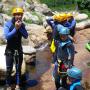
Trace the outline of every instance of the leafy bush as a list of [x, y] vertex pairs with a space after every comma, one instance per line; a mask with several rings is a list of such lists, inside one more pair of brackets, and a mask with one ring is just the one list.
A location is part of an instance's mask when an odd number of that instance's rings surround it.
[[90, 0], [83, 0], [81, 1], [82, 0], [78, 1], [77, 0], [78, 8], [81, 10], [85, 9], [90, 10]]
[[48, 7], [52, 9], [52, 10], [56, 10], [59, 11], [57, 10], [62, 11], [71, 10], [75, 10], [76, 9], [76, 5], [75, 0], [40, 0], [42, 4], [43, 3], [44, 3], [48, 5]]
[[26, 23], [31, 24], [32, 22], [29, 18], [28, 20], [24, 20]]

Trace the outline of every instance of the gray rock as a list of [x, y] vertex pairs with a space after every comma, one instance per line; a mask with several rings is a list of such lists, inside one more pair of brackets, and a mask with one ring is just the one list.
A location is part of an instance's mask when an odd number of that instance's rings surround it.
[[[34, 15], [28, 12], [25, 12], [23, 17], [24, 21], [29, 21], [29, 19], [32, 23], [36, 24], [40, 24], [41, 21], [40, 20], [38, 15], [36, 15], [38, 14]], [[41, 17], [41, 19], [42, 19], [42, 18]]]
[[23, 46], [23, 53], [25, 54], [29, 54], [36, 53], [36, 49], [34, 47], [30, 46]]
[[4, 15], [0, 14], [0, 25], [3, 25], [4, 21], [3, 16]]
[[13, 17], [11, 17], [6, 14], [2, 14], [3, 18], [4, 23], [5, 22], [11, 19]]
[[0, 26], [0, 45], [5, 45], [6, 43], [6, 41], [4, 37], [3, 31], [3, 27]]
[[29, 39], [30, 45], [32, 41], [34, 44], [33, 48], [34, 47], [35, 47], [43, 43], [47, 40], [47, 37], [45, 31], [46, 33], [46, 30], [43, 26], [34, 24], [30, 24], [25, 27], [27, 28], [29, 35]]
[[84, 13], [80, 14], [79, 14], [74, 17], [76, 20], [84, 20], [88, 18], [88, 15]]
[[30, 7], [29, 8], [30, 10], [34, 10], [35, 8], [35, 7], [34, 3], [30, 3]]
[[3, 9], [3, 3], [0, 2], [0, 13], [2, 13]]
[[36, 4], [35, 7], [35, 11], [42, 13], [45, 15], [53, 15], [51, 9], [50, 11], [50, 7], [49, 9], [46, 4]]
[[86, 20], [76, 24], [76, 30], [80, 30], [90, 27], [90, 20], [88, 20], [90, 19]]

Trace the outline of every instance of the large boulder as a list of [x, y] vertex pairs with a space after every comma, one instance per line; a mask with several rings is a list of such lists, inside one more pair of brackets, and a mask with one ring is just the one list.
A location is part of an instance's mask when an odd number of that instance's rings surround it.
[[80, 14], [79, 14], [74, 17], [76, 21], [77, 20], [84, 20], [88, 18], [88, 15], [84, 13]]
[[[29, 42], [30, 45], [34, 47], [38, 46], [44, 43], [47, 39], [46, 32], [45, 34], [46, 30], [43, 26], [34, 24], [30, 24], [26, 26], [27, 30], [28, 30], [29, 36], [28, 38]], [[32, 44], [33, 45], [31, 45], [31, 44]]]
[[33, 47], [29, 45], [27, 46], [23, 46], [23, 49], [24, 59], [26, 63], [26, 64], [30, 64], [30, 62], [32, 62], [36, 63], [36, 49]]
[[90, 19], [86, 20], [76, 24], [76, 30], [80, 30], [90, 27], [90, 20], [88, 20]]
[[35, 11], [42, 13], [45, 15], [53, 15], [51, 10], [49, 9], [51, 8], [47, 8], [49, 7], [45, 4], [35, 4]]
[[24, 21], [28, 22], [31, 23], [29, 22], [36, 24], [40, 24], [40, 21], [38, 16], [36, 15], [38, 14], [34, 15], [28, 12], [25, 12], [23, 17]]

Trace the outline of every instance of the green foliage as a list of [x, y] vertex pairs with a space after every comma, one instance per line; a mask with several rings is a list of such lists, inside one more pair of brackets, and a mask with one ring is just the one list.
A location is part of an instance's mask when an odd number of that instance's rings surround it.
[[76, 8], [77, 7], [73, 4], [71, 5], [62, 5], [54, 7], [50, 7], [53, 11], [57, 10], [58, 11], [66, 11], [75, 10]]
[[78, 7], [81, 11], [82, 10], [85, 9], [90, 10], [90, 0], [79, 0], [81, 1], [77, 1]]
[[[40, 0], [42, 4], [43, 3], [46, 3], [49, 7], [50, 8], [54, 11], [56, 10], [57, 11], [66, 11], [75, 10], [79, 9], [81, 13], [86, 13], [89, 17], [90, 19], [90, 0]], [[77, 7], [78, 7], [78, 8], [77, 9]]]
[[75, 2], [82, 2], [82, 0], [75, 0]]
[[76, 4], [75, 0], [40, 0], [42, 4], [43, 3], [44, 3], [48, 5], [48, 7], [52, 9], [53, 10], [65, 11], [68, 10], [75, 10], [76, 8]]
[[32, 3], [32, 1], [36, 1], [39, 2], [39, 0], [25, 0], [29, 3]]
[[26, 3], [31, 3], [32, 0], [25, 0], [28, 2]]
[[31, 24], [32, 22], [29, 18], [28, 20], [24, 20], [26, 23]]
[[33, 11], [32, 13], [31, 11], [32, 15], [38, 16], [37, 15], [37, 13]]
[[9, 16], [13, 15], [11, 14], [11, 10], [10, 10], [3, 12]]

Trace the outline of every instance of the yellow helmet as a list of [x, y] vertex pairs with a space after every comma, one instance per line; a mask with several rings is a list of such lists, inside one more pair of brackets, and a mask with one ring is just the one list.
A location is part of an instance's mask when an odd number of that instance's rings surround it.
[[67, 18], [74, 16], [71, 14], [71, 13], [67, 13]]
[[21, 13], [23, 14], [24, 11], [23, 8], [19, 7], [17, 7], [12, 10], [12, 14]]
[[67, 16], [66, 13], [63, 13], [59, 14], [55, 14], [53, 17], [54, 20], [61, 22], [67, 20]]

